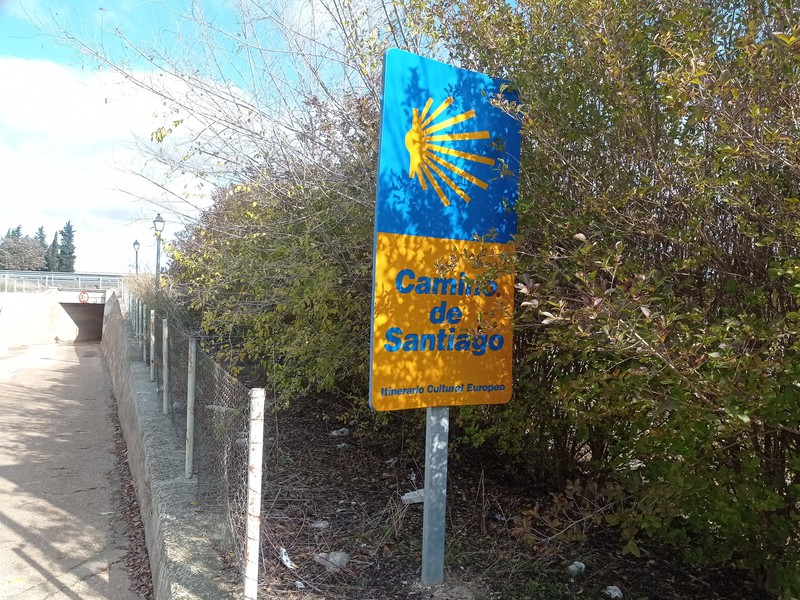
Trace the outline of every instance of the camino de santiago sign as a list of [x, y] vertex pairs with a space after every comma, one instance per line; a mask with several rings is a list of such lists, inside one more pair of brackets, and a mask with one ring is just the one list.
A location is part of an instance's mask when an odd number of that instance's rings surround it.
[[503, 81], [394, 49], [386, 53], [376, 206], [371, 357], [371, 407], [382, 410], [507, 402], [511, 397], [513, 273], [497, 269], [502, 253], [512, 253], [516, 224], [515, 206], [520, 145], [520, 123], [490, 102], [500, 93]]

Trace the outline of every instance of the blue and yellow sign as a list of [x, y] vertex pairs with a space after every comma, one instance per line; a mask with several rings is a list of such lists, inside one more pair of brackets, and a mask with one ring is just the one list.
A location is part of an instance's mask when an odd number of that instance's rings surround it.
[[491, 102], [501, 94], [503, 81], [394, 49], [386, 53], [376, 207], [370, 390], [371, 407], [378, 410], [508, 402], [511, 392], [513, 292], [513, 273], [501, 265], [513, 250], [516, 219], [517, 176], [520, 147], [520, 123]]

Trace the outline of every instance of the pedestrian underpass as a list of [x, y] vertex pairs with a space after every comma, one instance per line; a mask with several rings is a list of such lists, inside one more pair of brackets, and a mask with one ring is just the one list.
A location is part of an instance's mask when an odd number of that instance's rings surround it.
[[51, 289], [46, 291], [26, 293], [0, 292], [0, 352], [15, 347], [49, 343], [72, 343], [88, 341], [98, 341], [102, 339], [104, 313], [107, 290], [60, 289]]
[[106, 295], [106, 290], [95, 291], [79, 290], [60, 290], [58, 296], [58, 301], [60, 305], [75, 325], [76, 330], [74, 339], [65, 341], [79, 342], [88, 341], [102, 341], [103, 320]]

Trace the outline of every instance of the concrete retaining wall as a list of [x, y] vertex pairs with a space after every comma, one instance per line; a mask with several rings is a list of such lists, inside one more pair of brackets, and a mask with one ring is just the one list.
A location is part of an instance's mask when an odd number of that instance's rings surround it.
[[101, 347], [111, 374], [122, 428], [128, 451], [128, 459], [140, 508], [152, 572], [156, 600], [180, 599], [225, 600], [241, 597], [241, 593], [222, 576], [224, 566], [219, 558], [227, 530], [220, 516], [199, 511], [195, 506], [196, 482], [184, 478], [184, 447], [172, 427], [169, 417], [163, 414], [155, 383], [149, 382], [149, 366], [141, 360], [141, 350], [133, 339], [129, 324], [123, 318], [118, 300], [115, 295], [109, 295], [105, 305]]
[[37, 345], [63, 341], [73, 342], [78, 336], [78, 327], [61, 306], [58, 301], [58, 290], [51, 290], [46, 292], [34, 293], [0, 293], [0, 353], [17, 346]]

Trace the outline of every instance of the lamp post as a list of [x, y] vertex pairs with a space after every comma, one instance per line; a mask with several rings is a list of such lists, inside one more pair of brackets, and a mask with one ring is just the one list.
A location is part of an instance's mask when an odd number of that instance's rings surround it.
[[156, 285], [156, 291], [160, 290], [160, 265], [161, 243], [161, 234], [164, 228], [165, 222], [159, 212], [153, 222], [156, 240], [156, 277], [155, 281]]
[[133, 244], [133, 247], [135, 251], [135, 273], [137, 274], [139, 273], [138, 252], [140, 247], [140, 243], [136, 239]]

